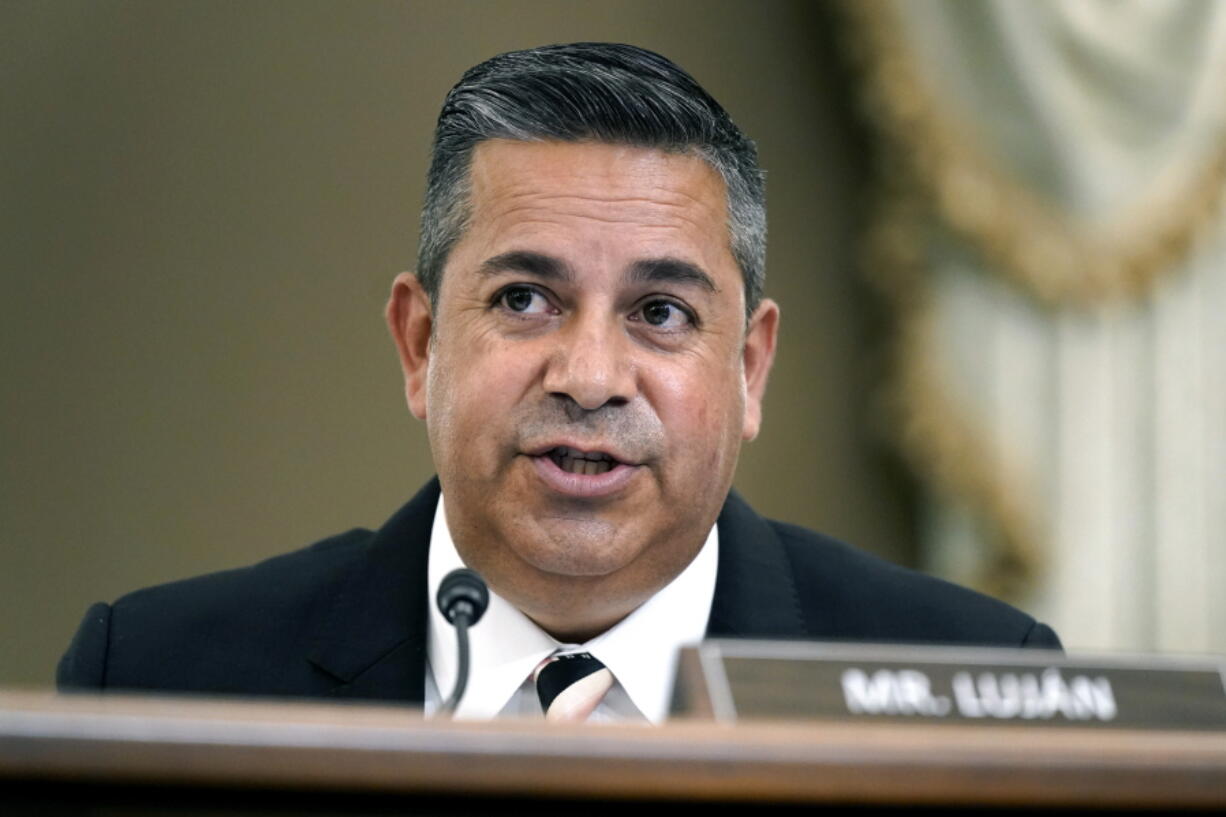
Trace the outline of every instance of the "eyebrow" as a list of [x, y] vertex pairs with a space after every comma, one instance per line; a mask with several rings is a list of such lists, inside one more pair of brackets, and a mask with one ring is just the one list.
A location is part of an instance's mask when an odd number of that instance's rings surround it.
[[[700, 266], [671, 256], [634, 261], [630, 268], [628, 279], [634, 283], [671, 283], [695, 285], [714, 294], [719, 291], [712, 278]], [[539, 252], [520, 250], [515, 250], [491, 257], [482, 263], [478, 271], [482, 276], [492, 276], [507, 272], [519, 272], [543, 279], [570, 281], [574, 276], [570, 267], [562, 260]]]
[[519, 272], [529, 274], [539, 278], [550, 280], [571, 280], [573, 276], [571, 269], [561, 260], [544, 254], [530, 251], [510, 251], [490, 258], [483, 262], [478, 271], [482, 276], [491, 276], [505, 272]]
[[631, 267], [630, 279], [637, 283], [661, 282], [696, 285], [714, 294], [719, 291], [711, 277], [700, 267], [690, 262], [670, 257], [637, 260]]

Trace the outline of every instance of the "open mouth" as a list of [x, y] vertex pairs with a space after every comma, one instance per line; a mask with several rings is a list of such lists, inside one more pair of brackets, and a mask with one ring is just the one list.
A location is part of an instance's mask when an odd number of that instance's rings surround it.
[[565, 446], [560, 446], [550, 450], [546, 454], [561, 470], [572, 474], [595, 475], [607, 473], [620, 463], [604, 452], [585, 452]]

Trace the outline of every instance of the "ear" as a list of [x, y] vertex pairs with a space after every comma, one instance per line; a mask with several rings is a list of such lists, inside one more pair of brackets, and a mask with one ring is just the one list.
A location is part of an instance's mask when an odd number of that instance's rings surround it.
[[772, 300], [764, 299], [758, 306], [750, 320], [743, 349], [743, 373], [746, 391], [744, 422], [742, 435], [744, 440], [752, 440], [757, 436], [762, 420], [762, 404], [770, 371], [773, 364], [780, 313], [778, 305]]
[[387, 323], [399, 355], [404, 376], [406, 400], [413, 416], [425, 421], [427, 404], [427, 380], [432, 324], [432, 314], [429, 298], [415, 275], [403, 271], [395, 278], [385, 312]]

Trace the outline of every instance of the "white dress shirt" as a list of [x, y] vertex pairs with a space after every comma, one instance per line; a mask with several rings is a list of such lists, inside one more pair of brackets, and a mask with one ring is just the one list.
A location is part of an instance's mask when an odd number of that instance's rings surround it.
[[[697, 556], [674, 580], [611, 629], [581, 645], [559, 642], [491, 589], [489, 607], [480, 621], [469, 630], [470, 664], [468, 687], [456, 710], [456, 718], [481, 720], [504, 716], [541, 717], [541, 709], [530, 675], [543, 660], [554, 653], [589, 652], [608, 667], [617, 681], [588, 722], [619, 721], [662, 723], [668, 713], [678, 648], [703, 640], [713, 599], [718, 561], [718, 530], [713, 526]], [[454, 629], [434, 603], [440, 583], [450, 570], [464, 566], [451, 537], [444, 510], [444, 498], [440, 495], [431, 534], [428, 563], [429, 605], [425, 714], [432, 715], [453, 688], [458, 668]]]

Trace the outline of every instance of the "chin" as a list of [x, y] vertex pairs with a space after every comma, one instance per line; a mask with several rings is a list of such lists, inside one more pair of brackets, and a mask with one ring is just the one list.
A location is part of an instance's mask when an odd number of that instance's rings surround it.
[[624, 534], [617, 525], [603, 520], [593, 519], [556, 518], [539, 521], [538, 536], [531, 541], [520, 540], [516, 549], [523, 560], [542, 573], [578, 577], [585, 576], [596, 577], [611, 574], [623, 568], [633, 560], [637, 554], [626, 552], [625, 546], [618, 546], [619, 533]]

